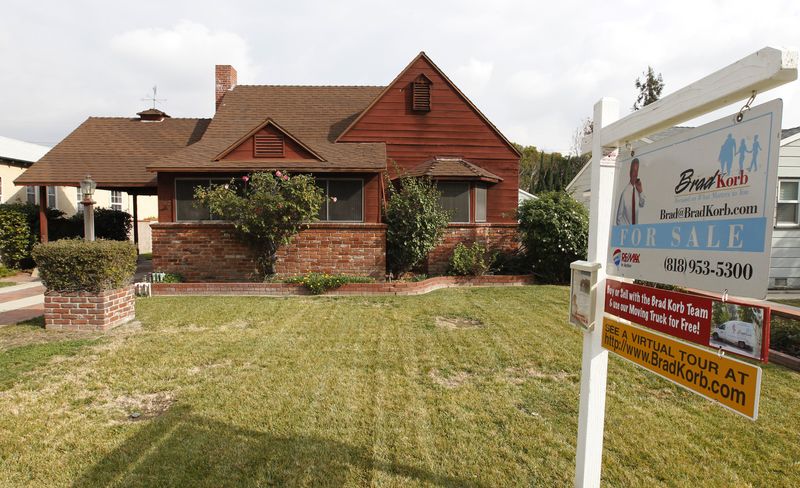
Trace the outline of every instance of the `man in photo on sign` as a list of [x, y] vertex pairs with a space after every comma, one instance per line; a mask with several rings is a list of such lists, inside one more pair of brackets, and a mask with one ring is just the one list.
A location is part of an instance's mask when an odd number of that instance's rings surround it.
[[621, 192], [618, 203], [615, 221], [617, 225], [634, 225], [639, 223], [639, 215], [640, 211], [645, 205], [645, 200], [642, 183], [638, 176], [640, 162], [638, 158], [634, 158], [631, 162], [629, 174], [629, 182]]

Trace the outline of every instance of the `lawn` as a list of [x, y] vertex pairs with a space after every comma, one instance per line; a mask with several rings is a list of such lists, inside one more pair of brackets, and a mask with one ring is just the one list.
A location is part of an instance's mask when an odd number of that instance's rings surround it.
[[[7, 371], [0, 378], [0, 485], [9, 486], [397, 486], [572, 486], [577, 425], [581, 335], [566, 324], [567, 289], [560, 287], [528, 287], [443, 290], [419, 297], [270, 298], [150, 298], [137, 301], [139, 326], [126, 326], [106, 335], [48, 333], [32, 324], [0, 328], [0, 352], [14, 357], [0, 363]], [[606, 486], [800, 486], [800, 381], [798, 374], [772, 365], [765, 366], [759, 421], [751, 422], [617, 358], [610, 358], [603, 477]]]
[[0, 288], [5, 287], [13, 286], [19, 284], [15, 282], [4, 281], [0, 281]]

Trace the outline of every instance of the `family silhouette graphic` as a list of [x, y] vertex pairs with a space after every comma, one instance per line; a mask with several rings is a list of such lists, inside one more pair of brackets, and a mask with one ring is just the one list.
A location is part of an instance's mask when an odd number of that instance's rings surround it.
[[738, 160], [740, 172], [743, 171], [747, 153], [751, 153], [752, 157], [751, 162], [746, 171], [758, 171], [758, 155], [762, 148], [760, 144], [758, 135], [753, 136], [752, 148], [748, 149], [745, 138], [741, 138], [738, 148], [736, 142], [730, 132], [722, 145], [719, 152], [720, 171], [724, 174], [731, 174], [733, 161], [735, 156], [739, 156]]

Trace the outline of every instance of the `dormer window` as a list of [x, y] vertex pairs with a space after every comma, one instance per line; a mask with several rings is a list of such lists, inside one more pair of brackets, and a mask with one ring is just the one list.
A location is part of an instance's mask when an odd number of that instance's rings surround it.
[[280, 158], [284, 156], [284, 139], [282, 134], [259, 134], [254, 136], [254, 157], [261, 158]]
[[412, 110], [416, 112], [429, 112], [431, 109], [431, 100], [430, 93], [431, 81], [423, 75], [421, 75], [415, 79], [412, 84]]

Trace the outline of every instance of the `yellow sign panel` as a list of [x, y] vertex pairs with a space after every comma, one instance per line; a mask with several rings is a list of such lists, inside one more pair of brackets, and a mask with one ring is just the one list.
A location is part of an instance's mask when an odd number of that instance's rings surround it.
[[606, 317], [603, 322], [602, 341], [603, 347], [640, 366], [743, 415], [755, 420], [758, 413], [758, 402], [760, 394], [761, 368], [747, 363], [719, 355], [713, 352]]

